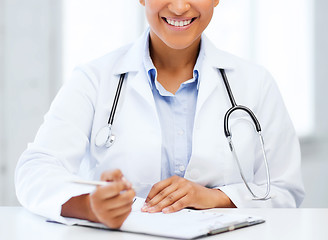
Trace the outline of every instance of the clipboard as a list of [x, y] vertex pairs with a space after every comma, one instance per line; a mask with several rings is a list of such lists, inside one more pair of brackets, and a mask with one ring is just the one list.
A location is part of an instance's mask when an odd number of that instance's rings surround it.
[[[169, 214], [159, 213], [145, 213], [140, 211], [145, 199], [137, 198], [132, 207], [132, 211], [119, 230], [114, 230], [125, 232], [143, 234], [178, 239], [194, 239], [217, 234], [263, 223], [266, 221], [260, 217], [235, 214], [229, 214], [211, 211], [209, 210], [198, 210], [184, 209], [178, 212]], [[79, 220], [74, 223], [75, 225], [91, 227], [112, 230], [103, 224], [91, 222], [84, 220]]]

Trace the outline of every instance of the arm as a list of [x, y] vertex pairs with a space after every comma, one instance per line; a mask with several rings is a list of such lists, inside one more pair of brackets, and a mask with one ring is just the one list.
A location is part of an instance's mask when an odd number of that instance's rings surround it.
[[82, 219], [88, 220], [94, 222], [99, 222], [99, 221], [96, 216], [93, 212], [90, 205], [90, 194], [84, 194], [82, 195], [73, 197], [63, 204], [61, 210], [61, 216], [66, 217]]
[[70, 81], [66, 82], [57, 95], [52, 104], [35, 138], [34, 142], [28, 145], [28, 147], [21, 156], [16, 167], [15, 178], [16, 193], [19, 201], [25, 207], [31, 211], [55, 221], [66, 223], [66, 220], [60, 216], [62, 205], [74, 196], [78, 196], [89, 193], [95, 189], [91, 186], [78, 186], [70, 181], [74, 179], [80, 178], [79, 173], [81, 163], [88, 153], [89, 143], [89, 137], [92, 126], [98, 87], [97, 78], [92, 76], [92, 73], [86, 73], [87, 70], [78, 68], [74, 72]]

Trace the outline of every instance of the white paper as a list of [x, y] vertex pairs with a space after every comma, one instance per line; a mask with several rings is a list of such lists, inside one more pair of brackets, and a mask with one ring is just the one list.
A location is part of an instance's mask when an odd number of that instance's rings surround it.
[[[131, 213], [125, 221], [120, 229], [123, 231], [148, 234], [183, 239], [189, 239], [205, 235], [211, 231], [214, 230], [232, 226], [241, 223], [249, 221], [251, 217], [237, 214], [224, 214], [216, 212], [184, 209], [178, 212], [168, 214], [160, 213], [149, 213], [141, 212], [141, 208], [144, 203], [144, 199], [137, 198], [133, 205]], [[80, 220], [75, 224], [108, 229], [108, 227], [102, 224], [89, 222], [84, 220]]]

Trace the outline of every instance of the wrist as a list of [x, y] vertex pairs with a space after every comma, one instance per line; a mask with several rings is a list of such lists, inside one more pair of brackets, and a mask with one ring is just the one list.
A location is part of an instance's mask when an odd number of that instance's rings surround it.
[[202, 207], [200, 207], [204, 209], [211, 208], [234, 208], [236, 207], [231, 200], [225, 193], [218, 189], [213, 189], [204, 187], [203, 189], [204, 191], [198, 196], [200, 197], [199, 202], [202, 203]]
[[87, 194], [86, 199], [86, 205], [87, 219], [90, 221], [95, 222], [99, 222], [98, 218], [97, 218], [92, 209], [91, 204], [90, 198], [90, 194]]
[[61, 216], [66, 217], [76, 218], [89, 220], [90, 221], [98, 222], [98, 220], [94, 213], [93, 213], [90, 202], [90, 194], [84, 194], [82, 195], [73, 197], [67, 201], [67, 202], [62, 205]]
[[215, 192], [216, 192], [217, 197], [215, 198], [217, 199], [216, 204], [217, 202], [216, 207], [219, 208], [236, 208], [236, 207], [229, 197], [223, 192], [219, 189], [210, 189], [213, 190]]

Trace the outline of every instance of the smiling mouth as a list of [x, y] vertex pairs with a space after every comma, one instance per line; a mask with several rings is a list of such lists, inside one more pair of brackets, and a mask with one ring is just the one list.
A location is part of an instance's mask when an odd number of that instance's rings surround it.
[[162, 19], [167, 23], [172, 26], [178, 27], [182, 27], [190, 25], [196, 18], [195, 16], [194, 18], [187, 20], [183, 20], [179, 21], [179, 20], [168, 19], [164, 17]]

